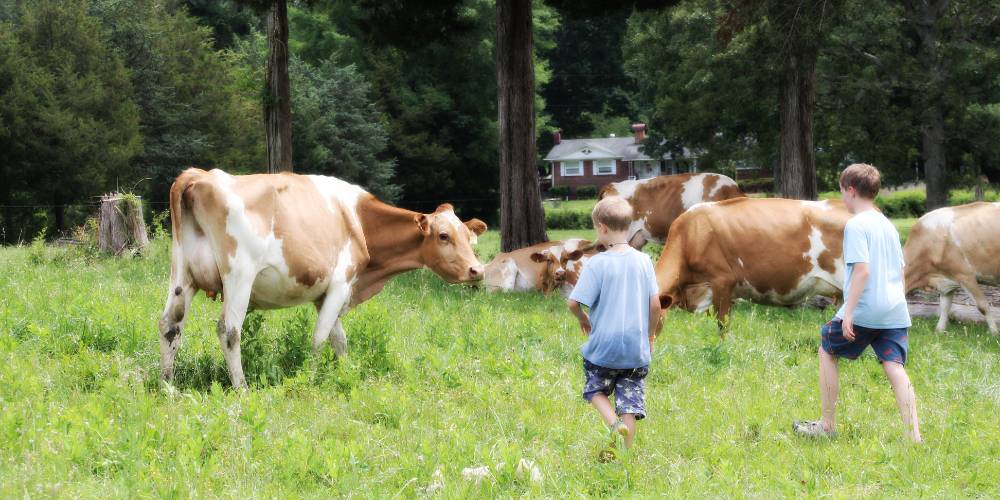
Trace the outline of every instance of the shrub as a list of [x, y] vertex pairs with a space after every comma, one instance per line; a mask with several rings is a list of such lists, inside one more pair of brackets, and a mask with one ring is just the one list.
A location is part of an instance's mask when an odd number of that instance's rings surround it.
[[738, 182], [740, 188], [746, 193], [766, 192], [773, 190], [774, 181], [774, 177], [759, 177], [761, 178], [756, 178], [744, 180]]
[[549, 189], [548, 193], [550, 197], [557, 198], [565, 198], [569, 193], [569, 186], [554, 186]]
[[576, 189], [576, 197], [579, 198], [586, 198], [584, 199], [596, 198], [597, 194], [597, 188], [594, 186], [582, 186]]
[[905, 190], [879, 196], [876, 200], [876, 205], [882, 210], [886, 217], [897, 218], [918, 217], [924, 214], [926, 202], [926, 195], [923, 191], [915, 190]]
[[545, 215], [547, 229], [590, 229], [592, 226], [591, 218], [589, 212], [575, 211], [564, 211], [555, 210], [551, 211], [547, 211]]

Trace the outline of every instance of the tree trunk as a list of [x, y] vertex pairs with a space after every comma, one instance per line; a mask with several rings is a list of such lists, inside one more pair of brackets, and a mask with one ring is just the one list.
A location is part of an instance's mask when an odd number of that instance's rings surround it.
[[939, 49], [941, 34], [940, 21], [945, 14], [949, 5], [949, 0], [907, 1], [908, 19], [917, 35], [918, 57], [926, 80], [921, 93], [923, 108], [921, 115], [922, 153], [927, 194], [926, 199], [926, 211], [946, 206], [948, 199], [948, 188], [945, 177], [946, 168], [944, 90], [947, 79], [946, 70]]
[[791, 55], [782, 75], [779, 109], [780, 117], [780, 156], [776, 186], [782, 197], [797, 199], [817, 199], [817, 185], [813, 133], [813, 114], [815, 102], [815, 76], [816, 52]]
[[497, 63], [500, 189], [501, 201], [501, 251], [506, 252], [548, 240], [546, 233], [538, 181], [534, 119], [534, 89], [532, 11], [531, 0], [496, 0], [497, 24]]
[[268, 45], [268, 51], [266, 73], [266, 91], [263, 105], [268, 162], [268, 172], [292, 171], [292, 134], [290, 88], [288, 72], [288, 21], [286, 0], [275, 0], [266, 17], [266, 26]]
[[926, 186], [926, 210], [930, 211], [947, 205], [948, 199], [948, 191], [945, 179], [945, 120], [940, 104], [935, 103], [923, 111], [921, 118], [922, 152], [924, 163], [924, 170]]

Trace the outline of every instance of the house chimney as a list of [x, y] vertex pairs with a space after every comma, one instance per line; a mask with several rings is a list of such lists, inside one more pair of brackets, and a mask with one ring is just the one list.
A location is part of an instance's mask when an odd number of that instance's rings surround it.
[[645, 139], [646, 135], [646, 125], [643, 123], [636, 123], [631, 125], [631, 130], [633, 131], [636, 145], [640, 143]]
[[557, 129], [552, 132], [553, 142], [556, 146], [557, 145], [561, 143], [561, 130]]

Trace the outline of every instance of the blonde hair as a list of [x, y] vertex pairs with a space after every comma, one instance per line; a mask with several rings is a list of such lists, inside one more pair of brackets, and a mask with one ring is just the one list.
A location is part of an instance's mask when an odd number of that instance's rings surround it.
[[874, 199], [877, 195], [881, 187], [881, 176], [879, 171], [872, 165], [859, 163], [850, 165], [841, 173], [839, 181], [840, 186], [844, 188], [854, 187], [860, 196], [869, 199]]
[[604, 223], [611, 231], [623, 231], [629, 228], [632, 221], [632, 217], [633, 213], [631, 205], [623, 198], [616, 196], [609, 196], [600, 200], [594, 207], [592, 213], [592, 220], [596, 228], [598, 223]]

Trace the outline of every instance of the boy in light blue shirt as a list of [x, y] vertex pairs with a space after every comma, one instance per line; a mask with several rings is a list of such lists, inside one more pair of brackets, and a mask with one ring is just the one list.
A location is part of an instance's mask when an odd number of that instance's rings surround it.
[[[567, 302], [568, 307], [578, 319], [582, 331], [588, 338], [581, 348], [585, 379], [583, 397], [595, 407], [611, 430], [613, 436], [622, 436], [626, 449], [632, 445], [636, 430], [636, 421], [645, 418], [644, 379], [647, 374], [653, 340], [661, 327], [658, 288], [650, 257], [628, 245], [628, 230], [632, 220], [632, 208], [626, 200], [615, 196], [602, 199], [593, 207], [592, 220], [599, 239], [608, 249], [588, 260]], [[613, 394], [616, 402], [613, 409], [609, 397]], [[589, 315], [581, 308], [581, 304], [589, 308]]]
[[822, 417], [819, 421], [795, 422], [792, 427], [799, 435], [835, 437], [835, 410], [839, 387], [838, 358], [856, 359], [870, 344], [893, 388], [907, 436], [915, 442], [921, 442], [913, 387], [904, 368], [908, 352], [908, 329], [911, 323], [907, 307], [903, 277], [904, 261], [898, 233], [893, 225], [873, 204], [880, 187], [880, 173], [872, 165], [854, 164], [845, 169], [840, 178], [840, 189], [846, 206], [854, 216], [847, 222], [844, 233], [843, 252], [847, 271], [844, 289], [844, 303], [833, 319], [822, 328], [819, 353]]

